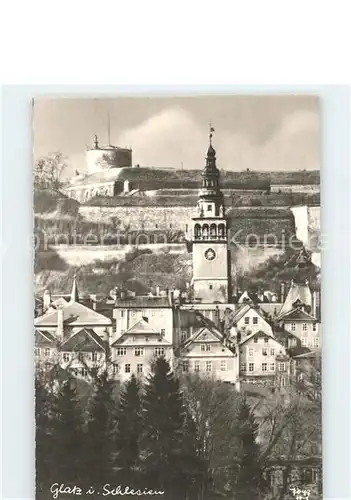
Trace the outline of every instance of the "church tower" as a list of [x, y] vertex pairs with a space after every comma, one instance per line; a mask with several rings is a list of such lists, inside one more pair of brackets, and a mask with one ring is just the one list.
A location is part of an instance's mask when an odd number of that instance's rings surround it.
[[228, 249], [228, 223], [225, 215], [224, 196], [220, 189], [219, 182], [220, 173], [216, 165], [216, 153], [212, 145], [212, 138], [214, 130], [210, 125], [209, 144], [205, 167], [202, 173], [202, 187], [199, 192], [196, 216], [192, 219], [193, 223], [193, 280], [194, 298], [201, 299], [201, 303], [228, 303], [231, 297], [230, 284], [230, 253]]

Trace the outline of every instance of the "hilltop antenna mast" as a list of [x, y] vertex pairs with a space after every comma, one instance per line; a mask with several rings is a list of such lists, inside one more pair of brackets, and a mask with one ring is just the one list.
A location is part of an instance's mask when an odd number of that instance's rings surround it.
[[182, 190], [184, 186], [183, 169], [183, 162], [181, 162], [181, 186]]
[[107, 125], [108, 141], [108, 146], [112, 145], [111, 144], [110, 135], [110, 113], [108, 110], [107, 117]]

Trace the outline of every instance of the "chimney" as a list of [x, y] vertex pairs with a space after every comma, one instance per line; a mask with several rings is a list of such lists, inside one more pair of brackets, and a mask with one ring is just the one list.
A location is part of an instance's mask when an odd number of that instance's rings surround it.
[[280, 302], [283, 303], [284, 303], [285, 299], [285, 282], [281, 282], [280, 293]]
[[58, 340], [61, 342], [63, 341], [64, 337], [64, 327], [63, 312], [63, 308], [60, 304], [57, 309], [57, 332], [56, 332]]
[[43, 296], [43, 312], [46, 312], [49, 307], [50, 307], [51, 301], [51, 296], [49, 290], [45, 290]]

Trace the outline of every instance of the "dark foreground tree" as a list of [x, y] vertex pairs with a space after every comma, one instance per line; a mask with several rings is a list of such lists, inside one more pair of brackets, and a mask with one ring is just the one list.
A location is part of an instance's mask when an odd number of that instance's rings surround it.
[[114, 438], [115, 452], [115, 462], [119, 471], [119, 475], [125, 484], [129, 484], [129, 478], [137, 474], [135, 469], [138, 463], [139, 457], [139, 443], [142, 426], [142, 418], [140, 392], [139, 383], [133, 373], [131, 378], [126, 384], [124, 390], [120, 396], [120, 404], [117, 419], [116, 433]]
[[80, 484], [82, 476], [82, 467], [83, 451], [82, 447], [83, 441], [83, 419], [76, 392], [69, 380], [63, 383], [59, 391], [55, 402], [53, 418], [52, 451], [52, 457], [51, 466], [53, 471], [55, 471], [56, 482]]
[[37, 497], [42, 492], [46, 493], [48, 485], [52, 483], [53, 477], [52, 457], [53, 445], [53, 429], [52, 412], [54, 397], [45, 384], [41, 373], [37, 372], [35, 380], [35, 410], [36, 432], [36, 487]]
[[263, 481], [262, 476], [262, 472], [260, 462], [260, 453], [257, 441], [258, 427], [251, 409], [245, 397], [243, 397], [238, 411], [237, 420], [237, 432], [238, 444], [237, 455], [234, 467], [233, 487], [235, 494], [235, 500], [254, 500], [262, 498]]
[[85, 477], [90, 485], [100, 486], [110, 481], [112, 474], [113, 463], [112, 456], [113, 447], [112, 438], [112, 433], [115, 422], [116, 408], [114, 393], [114, 383], [108, 377], [107, 370], [100, 375], [96, 377], [94, 383], [94, 390], [90, 404], [85, 436], [85, 444], [84, 448], [85, 456]]
[[182, 457], [183, 445], [184, 408], [178, 381], [171, 372], [169, 363], [164, 358], [158, 358], [153, 364], [153, 372], [147, 382], [143, 399], [143, 430], [140, 455], [142, 468], [147, 486], [154, 488], [162, 488], [165, 492], [164, 498], [171, 499], [185, 498], [186, 481], [183, 474]]

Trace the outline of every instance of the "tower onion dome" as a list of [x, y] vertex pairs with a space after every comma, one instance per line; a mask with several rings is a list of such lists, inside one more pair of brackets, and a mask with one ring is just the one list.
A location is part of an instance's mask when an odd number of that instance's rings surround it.
[[209, 146], [207, 151], [205, 167], [202, 172], [202, 187], [199, 193], [200, 197], [223, 198], [222, 192], [220, 191], [219, 182], [220, 173], [216, 165], [216, 152], [212, 144], [212, 137], [214, 130], [211, 126], [210, 128], [209, 141]]

